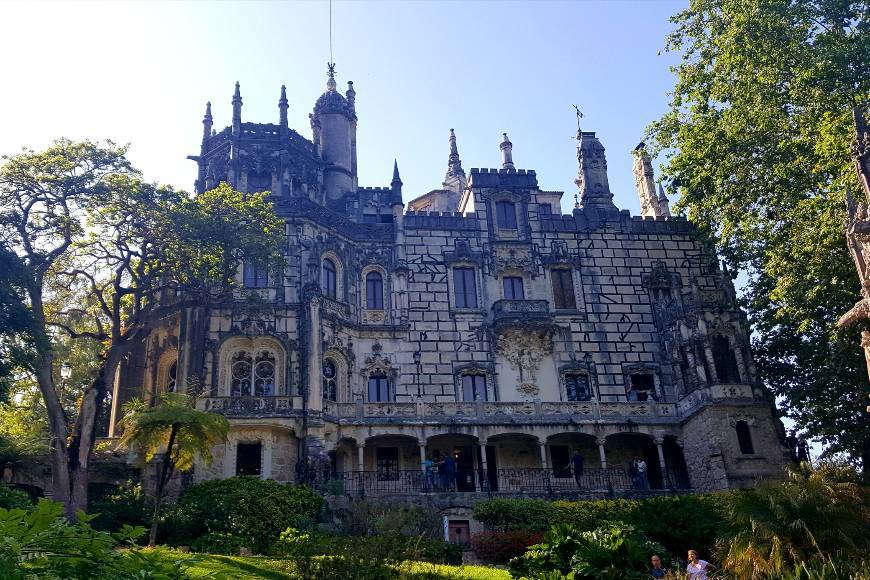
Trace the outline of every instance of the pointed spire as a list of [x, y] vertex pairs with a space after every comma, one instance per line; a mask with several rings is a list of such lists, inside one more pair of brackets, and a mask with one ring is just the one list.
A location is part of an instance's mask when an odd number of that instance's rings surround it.
[[211, 103], [207, 101], [206, 107], [206, 111], [203, 120], [203, 142], [211, 136], [213, 121], [211, 110]]
[[500, 145], [503, 160], [502, 167], [509, 170], [514, 170], [515, 168], [514, 164], [512, 160], [512, 144], [509, 139], [506, 133], [503, 133], [503, 139]]
[[394, 165], [392, 181], [391, 183], [397, 183], [397, 181], [400, 185], [402, 183], [400, 177], [398, 168], [397, 161], [398, 160], [394, 159]]
[[282, 85], [281, 87], [279, 103], [279, 128], [284, 132], [288, 127], [288, 102], [286, 94], [286, 86]]
[[393, 195], [394, 201], [397, 201], [401, 203], [402, 191], [402, 182], [399, 175], [399, 171], [397, 163], [397, 160], [394, 159], [394, 164], [393, 175], [391, 183], [391, 191]]
[[449, 144], [449, 149], [448, 164], [447, 177], [458, 176], [464, 177], [465, 175], [458, 152], [456, 137], [453, 128], [450, 129]]
[[240, 85], [237, 80], [235, 84], [235, 89], [232, 101], [233, 112], [232, 123], [232, 131], [234, 135], [239, 135], [241, 132], [241, 115], [242, 99], [240, 93]]
[[659, 215], [665, 217], [671, 217], [671, 213], [669, 207], [669, 201], [665, 192], [660, 182], [658, 184], [658, 201]]
[[645, 146], [645, 142], [640, 142], [635, 148], [633, 152], [634, 159], [633, 168], [637, 193], [640, 205], [641, 215], [645, 217], [656, 217], [660, 215], [658, 198], [656, 194], [656, 186], [654, 178], [654, 172], [651, 158]]

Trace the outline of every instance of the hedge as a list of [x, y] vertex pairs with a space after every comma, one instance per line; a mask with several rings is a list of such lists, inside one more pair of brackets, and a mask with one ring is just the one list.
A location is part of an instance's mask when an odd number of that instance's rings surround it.
[[604, 522], [619, 522], [634, 526], [652, 540], [661, 544], [673, 554], [684, 554], [690, 548], [709, 554], [714, 545], [716, 537], [727, 524], [727, 509], [732, 492], [703, 495], [661, 496], [639, 500], [613, 499], [586, 501], [560, 501], [509, 499], [494, 499], [480, 502], [474, 506], [474, 517], [491, 530], [514, 530], [519, 529], [542, 532], [548, 530], [555, 524], [568, 524], [582, 531], [594, 530]]

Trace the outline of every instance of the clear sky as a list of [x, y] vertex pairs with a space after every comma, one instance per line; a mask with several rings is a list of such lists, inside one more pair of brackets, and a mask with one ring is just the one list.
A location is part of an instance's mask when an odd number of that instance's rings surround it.
[[[333, 52], [340, 89], [353, 79], [357, 93], [359, 173], [361, 186], [388, 186], [394, 157], [398, 159], [406, 200], [439, 187], [446, 171], [448, 130], [455, 127], [463, 168], [499, 166], [501, 132], [509, 133], [517, 168], [535, 169], [542, 189], [564, 190], [563, 209], [570, 209], [576, 187], [575, 102], [584, 113], [583, 129], [597, 132], [607, 150], [610, 182], [618, 206], [638, 212], [630, 156], [646, 125], [664, 112], [673, 80], [669, 68], [677, 57], [659, 55], [671, 26], [668, 21], [686, 2], [646, 1], [596, 2], [335, 1], [333, 5]], [[198, 153], [205, 101], [212, 101], [216, 129], [230, 124], [233, 83], [241, 82], [244, 121], [277, 123], [279, 87], [287, 84], [290, 126], [310, 139], [308, 116], [317, 97], [324, 91], [329, 50], [329, 6], [327, 2], [198, 2], [0, 3], [2, 71], [0, 154], [14, 153], [22, 147], [42, 148], [56, 137], [110, 139], [131, 145], [130, 157], [149, 179], [191, 190], [196, 166], [185, 156]]]

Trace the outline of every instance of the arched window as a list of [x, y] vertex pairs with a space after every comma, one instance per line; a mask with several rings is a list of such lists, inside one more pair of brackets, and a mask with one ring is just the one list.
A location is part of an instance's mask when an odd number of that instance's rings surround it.
[[392, 395], [390, 387], [390, 381], [386, 374], [382, 373], [374, 373], [369, 376], [368, 383], [368, 402], [388, 402], [392, 400]]
[[383, 279], [380, 273], [376, 271], [371, 271], [366, 276], [366, 308], [372, 310], [382, 310], [384, 307], [383, 292]]
[[167, 372], [167, 377], [165, 391], [168, 392], [175, 392], [177, 384], [177, 359], [170, 366]]
[[273, 396], [275, 392], [275, 381], [276, 371], [274, 355], [268, 351], [261, 351], [254, 357], [248, 351], [238, 351], [232, 355], [230, 370], [231, 375], [230, 390], [231, 396]]
[[467, 402], [482, 401], [487, 401], [486, 377], [482, 374], [464, 374], [462, 377], [462, 400]]
[[590, 382], [589, 375], [585, 373], [574, 373], [564, 375], [565, 392], [567, 401], [576, 402], [592, 400], [592, 388]]
[[517, 220], [515, 207], [514, 203], [507, 201], [500, 201], [495, 203], [496, 209], [497, 224], [499, 228], [506, 229], [517, 229]]
[[736, 422], [735, 427], [741, 454], [749, 455], [754, 453], [754, 448], [751, 434], [749, 426], [747, 422], [742, 420]]
[[330, 359], [324, 359], [322, 368], [323, 380], [323, 398], [330, 401], [338, 401], [337, 371], [336, 366]]
[[322, 278], [321, 283], [323, 293], [328, 297], [333, 298], [337, 298], [337, 271], [335, 263], [329, 258], [324, 258], [322, 264]]
[[734, 352], [727, 337], [720, 335], [714, 335], [711, 341], [715, 368], [719, 382], [724, 383], [735, 383], [740, 381], [739, 372], [736, 357]]

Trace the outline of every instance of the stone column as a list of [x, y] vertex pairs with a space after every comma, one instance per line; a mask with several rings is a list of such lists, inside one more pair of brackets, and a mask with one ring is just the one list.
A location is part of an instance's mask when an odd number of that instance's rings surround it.
[[272, 459], [274, 438], [274, 434], [269, 434], [264, 439], [262, 443], [263, 447], [263, 453], [261, 475], [260, 479], [272, 479]]
[[607, 463], [605, 451], [605, 438], [600, 438], [596, 440], [597, 446], [598, 444], [600, 464], [602, 469], [607, 469]]
[[663, 437], [656, 437], [654, 440], [657, 450], [658, 456], [662, 477], [662, 482], [663, 488], [671, 487], [668, 484], [670, 483], [668, 479], [667, 468], [663, 451], [663, 444], [664, 440]]
[[418, 442], [419, 447], [420, 451], [420, 459], [421, 471], [423, 471], [425, 476], [426, 468], [425, 464], [426, 458], [426, 445], [425, 441], [423, 442]]
[[365, 445], [357, 443], [357, 472], [364, 472], [364, 453]]
[[313, 296], [309, 303], [309, 324], [308, 375], [308, 409], [315, 411], [322, 411], [321, 353], [321, 320], [320, 311], [321, 299]]
[[486, 445], [485, 440], [481, 442], [479, 442], [480, 456], [481, 457], [479, 474], [480, 474], [480, 486], [481, 490], [488, 489], [489, 485], [488, 471], [488, 467], [486, 453]]
[[227, 439], [225, 446], [225, 450], [223, 466], [224, 478], [234, 477], [235, 473], [236, 445], [236, 440], [232, 437]]
[[548, 467], [547, 455], [546, 450], [546, 442], [539, 442], [541, 465], [542, 469], [546, 470]]

